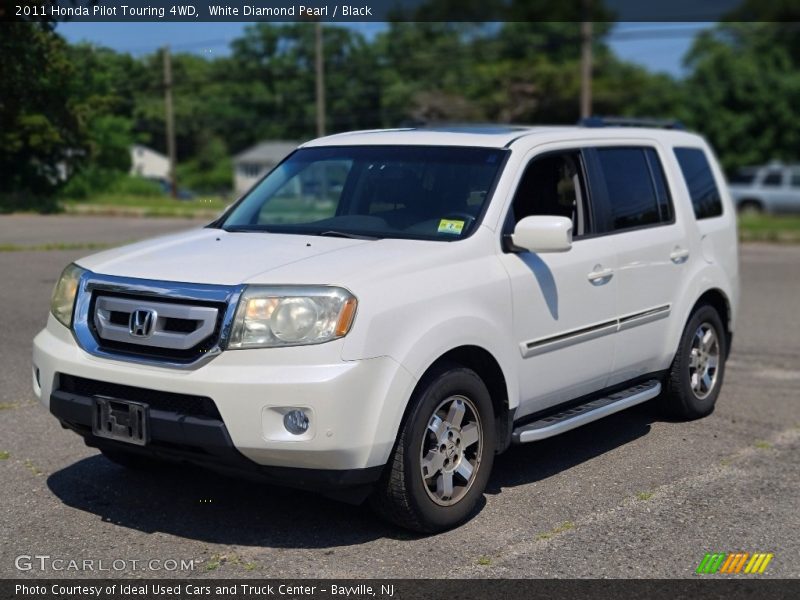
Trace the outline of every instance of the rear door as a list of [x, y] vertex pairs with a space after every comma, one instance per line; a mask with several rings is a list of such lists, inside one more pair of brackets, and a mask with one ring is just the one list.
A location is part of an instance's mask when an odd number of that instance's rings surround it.
[[652, 142], [622, 146], [596, 147], [589, 152], [592, 177], [591, 184], [598, 209], [597, 228], [606, 244], [616, 249], [618, 264], [616, 271], [618, 324], [614, 363], [608, 386], [662, 369], [664, 341], [668, 334], [670, 319], [688, 263], [699, 258], [692, 255], [683, 221], [676, 220], [671, 194], [664, 172], [662, 150]]

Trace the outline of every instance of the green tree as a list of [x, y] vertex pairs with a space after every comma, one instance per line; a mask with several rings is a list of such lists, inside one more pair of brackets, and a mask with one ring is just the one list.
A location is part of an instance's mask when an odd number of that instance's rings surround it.
[[83, 43], [69, 46], [67, 52], [73, 74], [64, 93], [71, 101], [84, 127], [86, 135], [86, 143], [82, 161], [72, 173], [61, 192], [63, 196], [71, 198], [82, 198], [108, 190], [119, 178], [126, 177], [130, 167], [130, 147], [134, 140], [133, 115], [136, 99], [146, 81], [141, 64], [129, 55]]
[[800, 74], [793, 60], [790, 45], [780, 43], [782, 24], [768, 23], [725, 23], [699, 36], [687, 57], [686, 64], [692, 70], [686, 84], [685, 98], [688, 124], [706, 135], [718, 151], [724, 168], [729, 172], [745, 165], [760, 164], [772, 159], [797, 160], [800, 146], [800, 123], [797, 118], [797, 108], [800, 104]]
[[[382, 65], [384, 125], [395, 125], [403, 120], [440, 121], [476, 121], [532, 123], [575, 123], [579, 115], [578, 99], [580, 88], [580, 23], [566, 20], [562, 22], [454, 23], [394, 23], [374, 42]], [[593, 80], [595, 113], [611, 115], [675, 117], [680, 103], [680, 85], [670, 77], [652, 74], [644, 69], [619, 60], [604, 42], [612, 26], [608, 23], [596, 23], [594, 27], [594, 73]], [[513, 8], [518, 11], [542, 9], [536, 2], [527, 7], [521, 4]], [[576, 19], [575, 7], [565, 6], [565, 18]]]
[[193, 158], [180, 164], [178, 168], [178, 180], [184, 186], [192, 190], [203, 193], [225, 193], [233, 188], [233, 175], [231, 158], [225, 143], [222, 138], [213, 135], [197, 140], [197, 152]]
[[[239, 82], [231, 91], [231, 101], [237, 116], [246, 115], [250, 123], [248, 144], [259, 139], [307, 139], [315, 134], [314, 27], [309, 23], [274, 25], [262, 23], [247, 28], [245, 35], [232, 43], [232, 55], [226, 65]], [[328, 129], [333, 132], [370, 126], [378, 121], [380, 93], [374, 51], [359, 33], [342, 27], [326, 26], [323, 30]], [[238, 141], [230, 146], [236, 152], [245, 145]]]
[[483, 26], [469, 23], [425, 22], [421, 23], [393, 22], [386, 31], [378, 35], [373, 43], [373, 50], [380, 60], [381, 116], [382, 125], [392, 127], [408, 121], [472, 121], [486, 118], [482, 109], [469, 95], [466, 89], [470, 84], [477, 58], [473, 53], [475, 46], [470, 41], [481, 35]]
[[69, 89], [74, 71], [70, 63], [65, 41], [47, 26], [34, 23], [6, 23], [0, 37], [0, 52], [4, 58], [0, 63], [0, 174], [0, 210], [31, 209], [54, 210], [53, 192], [61, 185], [63, 178], [85, 159], [87, 148], [86, 129], [75, 102], [63, 91]]

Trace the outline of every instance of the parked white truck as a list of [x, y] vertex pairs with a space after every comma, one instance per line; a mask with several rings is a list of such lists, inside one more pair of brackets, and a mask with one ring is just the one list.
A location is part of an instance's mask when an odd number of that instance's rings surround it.
[[739, 283], [735, 213], [716, 160], [703, 138], [682, 131], [642, 127], [511, 127], [499, 126], [354, 132], [326, 137], [302, 145], [223, 215], [207, 227], [98, 253], [68, 265], [54, 291], [49, 322], [33, 343], [33, 384], [36, 394], [58, 420], [119, 464], [142, 467], [156, 460], [183, 461], [360, 501], [368, 498], [381, 514], [404, 527], [430, 532], [453, 527], [471, 516], [490, 476], [494, 456], [513, 445], [547, 438], [651, 399], [675, 416], [691, 419], [711, 414], [719, 393], [736, 320]]

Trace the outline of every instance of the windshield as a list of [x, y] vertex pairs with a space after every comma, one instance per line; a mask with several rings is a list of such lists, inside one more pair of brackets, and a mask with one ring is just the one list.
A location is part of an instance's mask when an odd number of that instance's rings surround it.
[[506, 150], [462, 147], [376, 146], [301, 148], [275, 169], [245, 196], [224, 220], [222, 227], [229, 231], [260, 231], [353, 237], [386, 237], [440, 240], [452, 240], [464, 238], [476, 227], [506, 154]]

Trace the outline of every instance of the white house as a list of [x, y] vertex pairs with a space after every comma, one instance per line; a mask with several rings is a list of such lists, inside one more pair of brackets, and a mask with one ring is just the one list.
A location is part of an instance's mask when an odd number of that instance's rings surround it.
[[274, 167], [290, 153], [296, 149], [299, 143], [291, 141], [264, 141], [237, 155], [233, 158], [235, 192], [240, 195], [248, 190], [265, 174]]
[[148, 147], [136, 144], [130, 147], [131, 159], [131, 175], [163, 180], [167, 180], [169, 176], [169, 161], [168, 157]]

